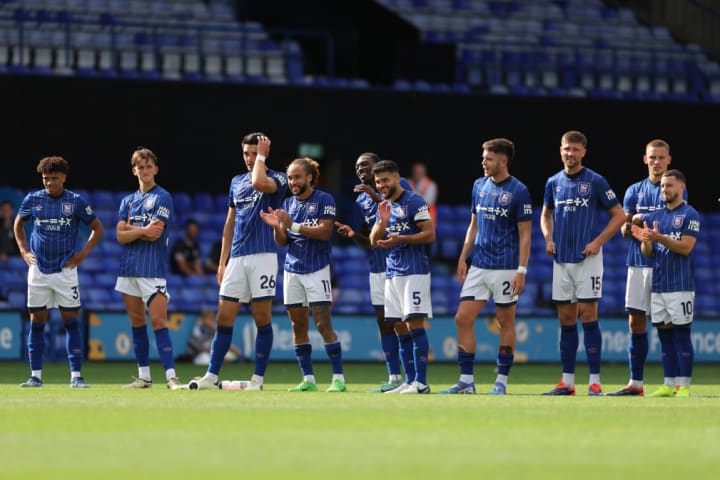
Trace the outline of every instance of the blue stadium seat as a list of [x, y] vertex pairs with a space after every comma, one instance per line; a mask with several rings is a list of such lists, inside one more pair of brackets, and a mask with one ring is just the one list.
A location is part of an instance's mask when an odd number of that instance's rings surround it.
[[[117, 278], [117, 273], [104, 272], [106, 273], [96, 273], [94, 276], [94, 281], [93, 285], [109, 290], [113, 290], [116, 284]], [[90, 285], [81, 282], [81, 288], [85, 285]]]
[[221, 193], [215, 195], [215, 211], [220, 212], [225, 216], [229, 207], [229, 198], [227, 193]]
[[19, 309], [23, 310], [26, 309], [27, 304], [26, 299], [27, 297], [26, 292], [15, 291], [11, 291], [8, 295], [8, 303], [11, 308], [15, 309]]
[[26, 278], [28, 266], [24, 259], [20, 255], [16, 256], [12, 256], [8, 257], [6, 265], [9, 272], [14, 272], [22, 276], [25, 274], [25, 276], [21, 278]]
[[117, 211], [119, 204], [115, 200], [114, 195], [112, 192], [104, 190], [97, 190], [91, 193], [90, 202], [94, 209], [98, 210]]
[[174, 205], [176, 212], [187, 212], [191, 211], [192, 207], [192, 199], [189, 193], [185, 192], [174, 192], [172, 195]]
[[214, 201], [213, 197], [210, 193], [204, 192], [197, 192], [193, 195], [192, 210], [199, 212], [205, 212], [210, 213], [215, 211], [214, 205]]
[[83, 288], [81, 291], [84, 305], [91, 310], [101, 310], [105, 309], [107, 304], [113, 301], [110, 291], [106, 288], [98, 287], [91, 287], [87, 288]]
[[347, 288], [352, 289], [369, 289], [369, 276], [362, 273], [350, 273], [345, 275], [344, 275], [338, 279], [337, 284], [343, 289]]

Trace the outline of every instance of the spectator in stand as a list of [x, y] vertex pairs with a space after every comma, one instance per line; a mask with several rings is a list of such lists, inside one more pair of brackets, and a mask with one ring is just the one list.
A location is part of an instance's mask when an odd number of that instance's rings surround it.
[[[206, 309], [202, 311], [200, 315], [197, 319], [192, 331], [191, 337], [188, 343], [188, 352], [192, 359], [194, 365], [209, 365], [211, 349], [216, 330], [215, 311]], [[229, 349], [224, 358], [225, 362], [232, 362], [237, 360], [240, 356], [241, 352], [237, 346], [231, 344]]]
[[0, 204], [0, 263], [5, 263], [10, 256], [17, 256], [20, 254], [13, 229], [14, 219], [14, 207], [12, 201], [5, 199]]
[[197, 239], [199, 228], [197, 221], [191, 218], [186, 221], [184, 229], [185, 233], [184, 237], [175, 241], [172, 248], [170, 262], [172, 273], [186, 276], [199, 275], [204, 275], [201, 262], [200, 248]]
[[427, 175], [427, 168], [425, 164], [417, 161], [412, 167], [410, 183], [413, 191], [423, 197], [428, 206], [430, 215], [433, 222], [433, 227], [436, 228], [437, 226], [436, 205], [438, 196], [438, 187], [436, 182]]

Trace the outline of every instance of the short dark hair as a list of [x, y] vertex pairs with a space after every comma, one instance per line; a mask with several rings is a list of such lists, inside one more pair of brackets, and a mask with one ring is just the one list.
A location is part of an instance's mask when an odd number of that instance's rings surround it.
[[399, 173], [399, 167], [397, 163], [391, 160], [382, 160], [374, 165], [372, 171], [373, 174], [383, 173], [388, 172], [395, 173]]
[[674, 177], [679, 181], [685, 184], [686, 182], [686, 178], [685, 176], [680, 170], [676, 169], [670, 169], [663, 173], [662, 177]]
[[69, 165], [67, 161], [62, 157], [58, 156], [48, 156], [50, 157], [45, 157], [40, 160], [37, 166], [37, 172], [42, 174], [57, 173], [62, 173], [67, 175], [69, 171]]
[[244, 145], [246, 144], [251, 145], [258, 145], [258, 143], [259, 137], [263, 137], [267, 135], [261, 132], [254, 132], [248, 134], [243, 137], [241, 144]]
[[507, 139], [503, 138], [495, 138], [497, 139], [492, 139], [485, 142], [482, 144], [483, 149], [490, 151], [494, 153], [506, 155], [508, 159], [508, 166], [514, 158], [515, 152], [515, 148], [513, 142]]
[[371, 152], [364, 152], [357, 157], [361, 158], [365, 157], [371, 159], [374, 165], [375, 164], [381, 161], [380, 157], [375, 153]]

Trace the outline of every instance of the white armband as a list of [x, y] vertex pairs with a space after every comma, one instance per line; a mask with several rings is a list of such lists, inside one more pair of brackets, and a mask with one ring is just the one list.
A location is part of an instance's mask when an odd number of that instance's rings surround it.
[[300, 232], [301, 224], [294, 222], [293, 222], [290, 228], [290, 230], [294, 233], [299, 234]]
[[519, 274], [526, 275], [527, 273], [527, 267], [525, 266], [520, 265], [519, 267], [518, 265], [517, 272]]
[[257, 154], [256, 159], [256, 161], [260, 161], [264, 163], [266, 159], [266, 157], [265, 156], [261, 154]]

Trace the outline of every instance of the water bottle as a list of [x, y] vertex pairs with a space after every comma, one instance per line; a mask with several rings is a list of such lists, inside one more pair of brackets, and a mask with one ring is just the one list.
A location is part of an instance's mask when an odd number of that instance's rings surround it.
[[247, 389], [250, 382], [243, 380], [225, 380], [220, 383], [220, 388], [224, 390], [243, 390]]

